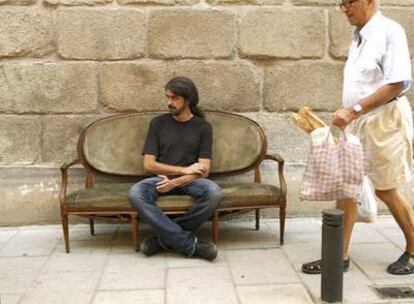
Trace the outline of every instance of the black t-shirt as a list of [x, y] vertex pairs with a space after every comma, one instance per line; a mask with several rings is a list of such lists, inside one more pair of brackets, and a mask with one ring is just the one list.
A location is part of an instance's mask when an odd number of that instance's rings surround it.
[[170, 113], [167, 113], [156, 117], [151, 121], [146, 140], [142, 154], [148, 154], [156, 156], [157, 161], [165, 164], [179, 166], [188, 166], [198, 161], [198, 158], [211, 158], [212, 150], [212, 128], [209, 122], [195, 115], [189, 120], [184, 122], [180, 122], [174, 119]]

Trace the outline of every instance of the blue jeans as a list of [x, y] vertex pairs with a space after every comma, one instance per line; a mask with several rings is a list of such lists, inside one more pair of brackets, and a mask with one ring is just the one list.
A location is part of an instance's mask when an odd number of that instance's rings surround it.
[[[158, 177], [152, 177], [143, 180], [134, 185], [129, 189], [128, 196], [130, 203], [138, 212], [139, 216], [145, 219], [154, 229], [162, 245], [172, 249], [177, 252], [189, 256], [194, 255], [196, 239], [193, 233], [196, 230], [205, 222], [210, 219], [221, 200], [223, 195], [220, 187], [209, 179], [201, 178], [182, 186], [177, 187], [166, 193], [161, 193], [156, 190], [156, 184], [162, 179]], [[163, 195], [188, 195], [194, 198], [194, 203], [185, 214], [174, 221], [167, 216], [159, 207], [155, 202], [158, 197]]]

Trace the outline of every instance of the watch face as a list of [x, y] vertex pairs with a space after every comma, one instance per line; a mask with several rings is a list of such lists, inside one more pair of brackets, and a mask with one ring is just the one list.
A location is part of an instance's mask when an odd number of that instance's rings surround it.
[[353, 106], [353, 109], [358, 113], [362, 111], [362, 108], [360, 104], [357, 104]]

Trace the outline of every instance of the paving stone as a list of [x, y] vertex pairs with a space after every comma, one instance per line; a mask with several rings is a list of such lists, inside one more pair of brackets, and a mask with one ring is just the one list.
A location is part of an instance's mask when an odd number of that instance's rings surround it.
[[374, 229], [371, 224], [363, 223], [357, 223], [354, 227], [352, 234], [351, 241], [353, 243], [386, 243], [390, 241], [386, 238], [380, 233]]
[[392, 242], [402, 250], [405, 250], [406, 245], [406, 241], [404, 235], [402, 231], [398, 229], [399, 230], [387, 229], [383, 229], [385, 230], [380, 230], [380, 234], [381, 232], [387, 240]]
[[17, 233], [19, 232], [16, 230], [0, 230], [0, 241], [1, 243], [5, 243]]
[[0, 253], [0, 257], [13, 256], [17, 257], [20, 256], [48, 256], [52, 254], [56, 247], [61, 236], [60, 232], [43, 232], [21, 231], [16, 234], [1, 248]]
[[63, 272], [97, 272], [99, 273], [107, 260], [107, 256], [103, 255], [94, 256], [92, 260], [84, 256], [67, 254], [67, 256], [55, 256], [51, 257], [43, 267], [42, 272], [46, 273]]
[[403, 253], [402, 250], [397, 247], [393, 244], [387, 243], [384, 244], [352, 244], [350, 251], [350, 256], [354, 263], [358, 265], [367, 276], [372, 279], [387, 279], [395, 277], [385, 271], [388, 265], [398, 259], [399, 256]]
[[[302, 234], [305, 230], [306, 232], [307, 233], [321, 233], [322, 222], [322, 218], [319, 219], [315, 218], [288, 218], [286, 219], [285, 228], [285, 233], [290, 235], [291, 234]], [[278, 220], [266, 219], [266, 223], [271, 226], [278, 225]]]
[[61, 272], [57, 273], [44, 273], [37, 276], [23, 298], [21, 302], [25, 304], [32, 303], [36, 303], [40, 304], [47, 303], [60, 303], [65, 304], [80, 303], [89, 303], [93, 295], [93, 291], [99, 280], [100, 272]]
[[306, 290], [301, 284], [282, 284], [280, 285], [266, 285], [244, 286], [238, 286], [237, 289], [241, 304], [254, 304], [258, 303], [262, 304], [287, 303], [303, 304], [308, 303], [313, 303]]
[[[299, 278], [288, 262], [288, 260], [281, 249], [257, 249], [252, 252], [252, 250], [232, 250], [227, 252], [228, 261], [234, 282], [238, 285], [267, 284], [282, 283], [294, 283], [299, 282]], [[254, 263], [252, 263], [252, 256], [254, 256]]]
[[111, 255], [109, 260], [104, 270], [101, 281], [99, 285], [99, 290], [133, 289], [160, 289], [165, 288], [166, 266], [165, 258], [163, 255], [159, 255], [151, 257], [146, 257], [141, 253], [133, 253], [129, 254], [121, 254]]
[[25, 293], [26, 289], [31, 285], [37, 273], [42, 266], [46, 260], [46, 257], [14, 257], [12, 258], [0, 258], [0, 294], [8, 294], [12, 293], [21, 294]]
[[[70, 238], [70, 227], [69, 229], [69, 233], [70, 255], [73, 256], [80, 256], [85, 257], [85, 259], [93, 258], [97, 256], [102, 256], [102, 255], [106, 256], [110, 254], [111, 248], [113, 241], [111, 240], [82, 241], [72, 241]], [[61, 241], [58, 245], [53, 253], [52, 257], [60, 257], [69, 255], [66, 252], [64, 242]]]
[[257, 232], [255, 229], [255, 223], [251, 222], [235, 222], [229, 222], [220, 223], [220, 227], [219, 244], [226, 249], [236, 249], [269, 248], [275, 248], [280, 247], [279, 234], [279, 224], [272, 225], [272, 230], [267, 223], [262, 223], [260, 228]]
[[213, 263], [211, 268], [191, 268], [171, 269], [168, 271], [167, 282], [167, 288], [166, 292], [167, 296], [167, 303], [172, 304], [208, 303], [221, 304], [234, 304], [238, 303], [234, 286], [232, 282], [230, 273], [227, 268], [219, 267], [215, 267]]
[[5, 294], [7, 295], [0, 295], [0, 303], [5, 304], [18, 304], [20, 299], [22, 298], [22, 295], [9, 295]]
[[136, 291], [101, 291], [96, 293], [93, 303], [98, 304], [165, 304], [165, 290], [138, 290]]
[[[213, 262], [198, 258], [187, 258], [176, 254], [176, 253], [170, 252], [165, 254], [168, 269], [177, 268], [194, 268], [211, 267]], [[214, 259], [213, 263], [215, 267], [227, 267], [227, 252], [224, 247], [219, 244], [217, 245], [218, 253], [216, 259]]]

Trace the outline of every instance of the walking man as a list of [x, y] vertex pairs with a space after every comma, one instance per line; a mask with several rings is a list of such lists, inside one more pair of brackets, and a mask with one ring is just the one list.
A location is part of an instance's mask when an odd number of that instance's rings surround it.
[[[387, 267], [387, 273], [401, 275], [414, 273], [414, 211], [410, 204], [399, 191], [398, 187], [411, 180], [413, 167], [413, 153], [412, 146], [413, 130], [412, 111], [409, 103], [404, 94], [409, 90], [412, 81], [409, 51], [404, 30], [398, 23], [382, 15], [378, 8], [377, 0], [342, 0], [340, 6], [351, 25], [355, 26], [352, 42], [344, 71], [343, 108], [336, 111], [332, 119], [333, 124], [359, 137], [365, 149], [367, 158], [366, 171], [374, 186], [376, 195], [387, 205], [406, 238], [406, 251], [394, 262]], [[353, 199], [345, 199], [337, 202], [337, 208], [344, 210], [344, 238], [343, 267], [345, 271], [349, 268], [348, 253], [352, 230], [357, 216], [357, 208]], [[321, 272], [320, 260], [303, 264], [303, 272], [313, 274]]]
[[[212, 149], [212, 127], [204, 118], [203, 114], [198, 108], [198, 91], [193, 81], [185, 77], [175, 77], [166, 84], [165, 90], [169, 112], [156, 117], [151, 121], [143, 151], [144, 159], [144, 169], [155, 176], [143, 180], [131, 187], [128, 194], [130, 203], [137, 209], [139, 216], [145, 219], [154, 229], [157, 236], [144, 240], [139, 248], [145, 255], [150, 256], [165, 250], [171, 250], [188, 257], [198, 257], [208, 260], [214, 260], [217, 255], [217, 247], [212, 243], [200, 241], [194, 234], [201, 224], [209, 220], [222, 198], [222, 190], [217, 184], [207, 178], [210, 169]], [[156, 199], [163, 195], [189, 195], [194, 198], [194, 202], [190, 209], [181, 217], [174, 220], [165, 215], [156, 203]]]

